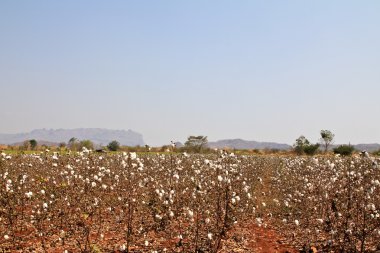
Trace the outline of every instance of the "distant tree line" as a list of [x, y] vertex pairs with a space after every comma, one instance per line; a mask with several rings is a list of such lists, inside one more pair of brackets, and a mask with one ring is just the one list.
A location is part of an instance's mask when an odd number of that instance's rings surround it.
[[[296, 140], [293, 146], [293, 150], [299, 155], [305, 154], [308, 155], [314, 155], [318, 152], [321, 145], [322, 145], [324, 153], [328, 153], [329, 147], [333, 144], [335, 135], [329, 130], [321, 130], [320, 133], [320, 143], [318, 143], [312, 144], [306, 137], [302, 135], [298, 138]], [[351, 155], [355, 150], [354, 147], [349, 144], [350, 145], [341, 145], [337, 147], [333, 148], [333, 153], [345, 156]]]
[[[49, 147], [43, 144], [41, 145], [34, 139], [24, 141], [18, 148], [19, 150], [24, 151], [29, 150], [34, 151], [50, 149], [65, 151], [63, 150], [80, 151], [84, 148], [97, 151], [109, 151], [114, 152], [118, 151], [133, 152], [172, 152], [205, 153], [211, 153], [215, 151], [208, 147], [208, 141], [207, 136], [199, 135], [190, 135], [184, 145], [178, 146], [173, 141], [171, 144], [153, 148], [148, 145], [131, 147], [127, 146], [122, 146], [117, 140], [113, 140], [105, 146], [97, 145], [90, 140], [79, 140], [73, 136], [67, 143], [63, 142], [59, 143], [57, 147]], [[321, 130], [319, 142], [315, 143], [311, 143], [306, 137], [302, 135], [295, 140], [292, 151], [298, 155], [314, 155], [318, 153], [324, 153], [326, 154], [330, 152], [344, 156], [350, 156], [355, 150], [351, 144], [338, 146], [331, 149], [335, 135], [329, 130]], [[281, 152], [285, 154], [290, 152], [288, 151], [272, 150], [259, 150], [255, 149], [251, 150], [241, 150], [231, 149], [235, 152], [243, 151], [249, 154], [265, 154], [270, 153], [272, 154]], [[380, 150], [373, 152], [374, 155], [380, 156]], [[8, 146], [8, 149], [13, 149], [16, 147]]]

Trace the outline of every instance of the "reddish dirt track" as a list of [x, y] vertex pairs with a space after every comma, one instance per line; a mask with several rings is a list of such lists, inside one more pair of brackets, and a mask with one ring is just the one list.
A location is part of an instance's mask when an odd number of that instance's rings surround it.
[[285, 239], [272, 229], [268, 228], [260, 227], [254, 223], [245, 223], [238, 226], [232, 230], [229, 234], [229, 238], [225, 241], [224, 240], [223, 246], [220, 252], [223, 253], [242, 252], [249, 253], [247, 252], [256, 253], [295, 253], [300, 251], [295, 249], [287, 243]]

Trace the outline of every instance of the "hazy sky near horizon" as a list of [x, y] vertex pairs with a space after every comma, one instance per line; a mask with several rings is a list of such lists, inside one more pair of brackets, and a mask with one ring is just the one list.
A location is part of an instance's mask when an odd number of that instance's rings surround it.
[[371, 143], [380, 141], [380, 1], [323, 0], [319, 1], [222, 1], [144, 1], [32, 1], [4, 0], [0, 5], [0, 133], [26, 132], [38, 128], [64, 128], [95, 127], [115, 129], [131, 129], [143, 134], [145, 142], [152, 145], [162, 145], [174, 140], [183, 141], [190, 135], [207, 135], [210, 140], [241, 138], [249, 140], [282, 142], [292, 144], [298, 136], [304, 135], [313, 142], [318, 141], [320, 129], [329, 129], [336, 134], [336, 143]]

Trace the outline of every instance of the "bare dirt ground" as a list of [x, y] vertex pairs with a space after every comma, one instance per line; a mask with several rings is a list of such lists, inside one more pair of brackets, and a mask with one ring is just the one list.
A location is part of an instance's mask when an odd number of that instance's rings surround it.
[[287, 240], [273, 229], [259, 226], [253, 222], [246, 222], [248, 223], [241, 224], [229, 232], [228, 239], [224, 241], [220, 253], [244, 252], [259, 253], [295, 253], [300, 251], [291, 246]]
[[[230, 231], [228, 233], [226, 239], [222, 240], [221, 249], [217, 252], [222, 253], [295, 253], [300, 251], [291, 246], [289, 241], [288, 241], [281, 235], [273, 229], [271, 228], [260, 226], [253, 222], [246, 222], [238, 225]], [[44, 252], [37, 241], [34, 242], [30, 241], [27, 248], [21, 249], [22, 248], [15, 249], [9, 244], [7, 245], [9, 250], [4, 252]], [[109, 245], [108, 250], [103, 252], [121, 252], [115, 247], [110, 245], [114, 244], [118, 245], [119, 243], [115, 240], [117, 236], [113, 235], [109, 235], [104, 238], [103, 244]], [[151, 252], [153, 249], [147, 249], [143, 246], [141, 247], [131, 247], [129, 252]], [[64, 252], [65, 247], [56, 245], [56, 247], [52, 247], [46, 252]], [[168, 246], [176, 242], [161, 242], [161, 244], [168, 244]], [[164, 238], [157, 238], [157, 240], [164, 240]], [[72, 253], [76, 251], [68, 251]], [[33, 243], [35, 247], [32, 247]]]

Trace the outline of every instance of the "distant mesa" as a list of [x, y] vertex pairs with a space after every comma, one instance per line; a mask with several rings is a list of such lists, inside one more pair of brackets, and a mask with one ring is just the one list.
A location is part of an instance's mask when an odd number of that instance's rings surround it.
[[53, 143], [68, 142], [73, 136], [79, 140], [90, 140], [97, 144], [107, 145], [110, 141], [117, 140], [121, 145], [130, 146], [141, 146], [145, 145], [142, 134], [129, 130], [114, 130], [98, 128], [78, 128], [76, 129], [37, 129], [32, 131], [28, 133], [10, 134], [0, 134], [0, 144], [9, 144], [21, 143], [26, 140], [34, 139], [40, 142], [48, 142]]

